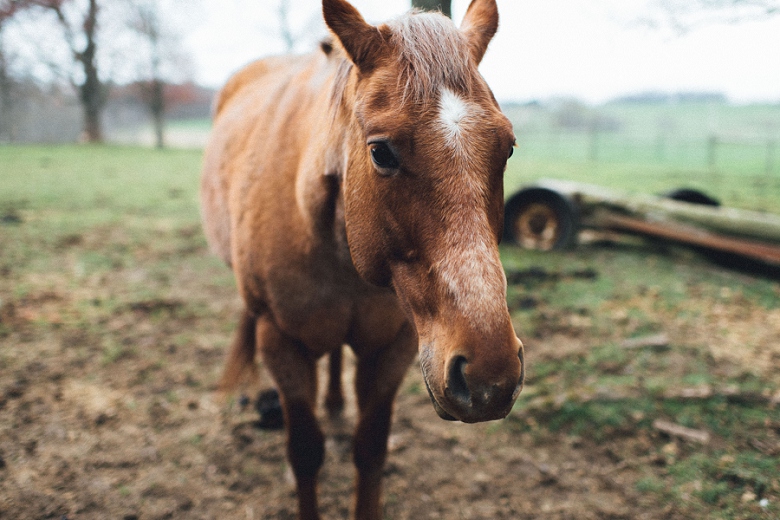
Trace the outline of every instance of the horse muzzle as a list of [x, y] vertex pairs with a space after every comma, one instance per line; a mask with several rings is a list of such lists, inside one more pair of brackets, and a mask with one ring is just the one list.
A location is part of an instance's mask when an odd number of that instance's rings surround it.
[[442, 419], [472, 423], [503, 419], [509, 414], [523, 386], [525, 373], [525, 368], [522, 344], [518, 341], [519, 346], [517, 357], [506, 360], [499, 366], [492, 366], [483, 374], [477, 361], [470, 361], [465, 355], [451, 355], [444, 365], [444, 370], [438, 373], [422, 362], [424, 380], [435, 410]]

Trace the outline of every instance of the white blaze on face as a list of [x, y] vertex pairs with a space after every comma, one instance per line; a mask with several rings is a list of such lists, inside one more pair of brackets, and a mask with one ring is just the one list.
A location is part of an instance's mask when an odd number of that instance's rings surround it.
[[439, 103], [440, 112], [439, 117], [445, 140], [445, 144], [450, 146], [458, 144], [469, 122], [470, 113], [471, 107], [459, 96], [450, 90], [446, 88], [442, 90]]
[[438, 267], [441, 278], [449, 294], [456, 306], [464, 315], [472, 318], [476, 327], [489, 329], [495, 325], [495, 320], [500, 320], [504, 313], [506, 294], [506, 279], [496, 252], [482, 239], [472, 236], [470, 241], [465, 235], [458, 244], [453, 246]]
[[483, 109], [478, 105], [466, 99], [447, 88], [443, 88], [440, 94], [438, 124], [440, 133], [443, 138], [444, 146], [448, 148], [456, 161], [456, 166], [460, 168], [469, 167], [473, 162], [472, 157], [474, 153], [475, 137], [479, 129], [479, 122], [483, 114]]
[[494, 321], [503, 315], [506, 303], [506, 279], [496, 250], [490, 243], [492, 233], [486, 221], [470, 211], [468, 200], [479, 200], [481, 191], [485, 189], [478, 173], [481, 165], [477, 159], [479, 146], [479, 123], [484, 112], [480, 106], [445, 88], [440, 94], [438, 125], [444, 144], [451, 154], [453, 183], [460, 192], [463, 209], [451, 212], [448, 216], [449, 229], [446, 247], [447, 254], [437, 265], [438, 271], [449, 295], [462, 313], [472, 318], [475, 326], [489, 328], [495, 325]]

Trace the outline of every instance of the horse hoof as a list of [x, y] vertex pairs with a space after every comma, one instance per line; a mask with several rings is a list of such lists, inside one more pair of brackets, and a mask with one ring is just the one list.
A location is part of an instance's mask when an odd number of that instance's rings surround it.
[[260, 417], [256, 424], [257, 428], [272, 430], [284, 429], [284, 421], [283, 414], [278, 392], [276, 389], [269, 389], [260, 392], [255, 403], [255, 408]]

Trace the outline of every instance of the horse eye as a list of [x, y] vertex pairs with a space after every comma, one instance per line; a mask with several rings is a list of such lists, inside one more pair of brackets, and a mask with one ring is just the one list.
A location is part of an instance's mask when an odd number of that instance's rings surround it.
[[381, 142], [373, 145], [371, 149], [371, 156], [374, 163], [379, 169], [397, 169], [399, 166], [399, 161], [387, 143]]
[[509, 151], [508, 158], [511, 158], [513, 155], [514, 151], [514, 147], [515, 146], [511, 147]]

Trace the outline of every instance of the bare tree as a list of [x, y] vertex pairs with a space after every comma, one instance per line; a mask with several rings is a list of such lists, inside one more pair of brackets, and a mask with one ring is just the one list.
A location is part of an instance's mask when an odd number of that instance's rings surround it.
[[9, 60], [8, 51], [5, 45], [3, 28], [4, 30], [4, 25], [2, 20], [0, 20], [0, 142], [5, 140], [10, 141], [13, 139], [12, 130], [12, 100], [11, 93], [12, 83], [9, 68]]
[[165, 144], [165, 119], [169, 101], [176, 102], [175, 97], [169, 90], [169, 86], [174, 83], [188, 80], [191, 74], [189, 67], [191, 63], [190, 57], [183, 49], [180, 38], [168, 21], [174, 9], [184, 3], [176, 0], [167, 1], [155, 0], [127, 0], [129, 11], [127, 26], [136, 37], [140, 38], [140, 43], [146, 52], [139, 52], [136, 75], [139, 79], [137, 83], [141, 89], [141, 97], [152, 117], [155, 131], [155, 140], [157, 148], [163, 148]]
[[139, 1], [131, 5], [131, 16], [128, 24], [147, 44], [149, 53], [148, 74], [148, 79], [141, 81], [142, 97], [152, 116], [155, 132], [156, 147], [162, 149], [165, 145], [164, 133], [165, 121], [165, 82], [162, 76], [163, 51], [162, 46], [165, 38], [157, 2], [143, 2]]
[[86, 0], [79, 2], [72, 0], [5, 0], [0, 9], [0, 22], [6, 21], [26, 10], [38, 10], [52, 14], [62, 31], [63, 40], [72, 58], [80, 70], [80, 79], [71, 79], [78, 92], [83, 115], [83, 129], [85, 139], [90, 142], [102, 142], [103, 138], [101, 118], [107, 95], [107, 89], [99, 74], [97, 62], [99, 17], [100, 8], [98, 0]]
[[5, 26], [15, 12], [17, 8], [11, 0], [0, 0], [0, 142], [7, 140], [12, 140], [12, 117], [11, 78], [9, 68], [9, 61], [8, 50], [5, 44], [4, 33]]
[[412, 0], [412, 6], [420, 9], [432, 11], [440, 11], [447, 16], [450, 17], [452, 16], [451, 9], [451, 0]]

